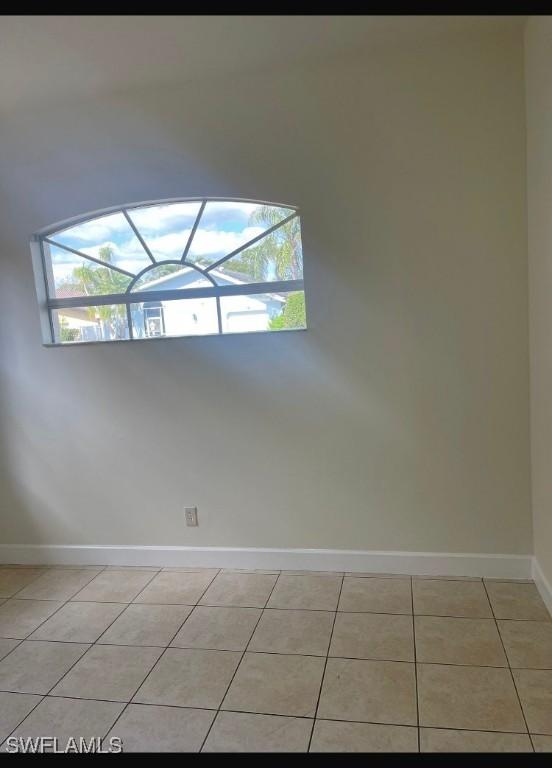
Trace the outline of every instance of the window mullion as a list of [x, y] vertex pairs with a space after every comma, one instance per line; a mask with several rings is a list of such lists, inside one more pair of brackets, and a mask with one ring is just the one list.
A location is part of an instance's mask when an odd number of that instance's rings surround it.
[[62, 299], [48, 299], [48, 305], [49, 309], [60, 309], [72, 307], [95, 306], [100, 306], [112, 304], [127, 304], [140, 303], [146, 301], [164, 301], [231, 296], [258, 294], [270, 294], [303, 290], [304, 286], [304, 280], [290, 280], [286, 281], [280, 281], [221, 286], [213, 286], [197, 288], [164, 290], [118, 294], [98, 295], [92, 295]]
[[122, 209], [122, 213], [130, 226], [134, 232], [136, 236], [152, 263], [152, 264], [156, 264], [157, 262], [146, 243], [142, 236], [127, 212], [126, 209]]
[[184, 250], [181, 258], [181, 262], [184, 262], [186, 258], [197, 230], [199, 223], [204, 211], [207, 201], [203, 200], [194, 223]]

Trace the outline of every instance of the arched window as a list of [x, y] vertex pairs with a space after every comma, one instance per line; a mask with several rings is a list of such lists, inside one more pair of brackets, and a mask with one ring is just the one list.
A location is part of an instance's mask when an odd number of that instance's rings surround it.
[[306, 327], [300, 220], [298, 210], [291, 206], [244, 200], [196, 199], [137, 204], [88, 215], [40, 232], [32, 240], [32, 253], [46, 344], [56, 344], [299, 329]]

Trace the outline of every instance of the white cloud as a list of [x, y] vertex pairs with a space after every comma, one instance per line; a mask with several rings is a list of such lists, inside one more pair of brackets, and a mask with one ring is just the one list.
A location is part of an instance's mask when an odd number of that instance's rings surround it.
[[[63, 235], [63, 241], [72, 238], [83, 241], [94, 242], [116, 239], [118, 235], [127, 235], [131, 230], [129, 225], [122, 213], [115, 213], [71, 227], [57, 234], [57, 240]], [[53, 239], [56, 239], [56, 235], [53, 235]]]
[[188, 229], [181, 232], [173, 232], [153, 237], [146, 237], [145, 239], [148, 246], [155, 256], [162, 257], [168, 259], [180, 259], [192, 229]]
[[195, 256], [219, 254], [226, 255], [255, 237], [264, 231], [264, 227], [248, 227], [240, 232], [236, 232], [217, 230], [198, 229], [195, 235], [189, 252]]
[[149, 232], [152, 233], [176, 228], [179, 232], [184, 227], [191, 228], [197, 216], [200, 206], [200, 202], [194, 202], [192, 203], [180, 203], [129, 210], [129, 214], [136, 226], [142, 234]]

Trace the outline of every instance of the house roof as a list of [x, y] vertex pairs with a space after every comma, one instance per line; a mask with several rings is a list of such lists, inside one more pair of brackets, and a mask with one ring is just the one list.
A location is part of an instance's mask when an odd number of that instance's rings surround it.
[[[183, 265], [182, 269], [140, 285], [140, 291], [146, 291], [160, 287], [169, 288], [171, 282], [176, 279], [181, 280], [183, 276], [189, 275], [192, 280], [200, 279], [201, 273], [188, 265]], [[210, 273], [218, 285], [245, 285], [251, 282], [247, 276], [231, 270], [217, 269], [213, 269]], [[264, 293], [258, 295], [269, 296], [273, 300], [284, 302], [284, 297], [279, 294], [270, 294]]]
[[80, 297], [87, 295], [82, 290], [77, 288], [72, 284], [68, 283], [69, 284], [62, 284], [56, 287], [56, 298], [61, 299]]

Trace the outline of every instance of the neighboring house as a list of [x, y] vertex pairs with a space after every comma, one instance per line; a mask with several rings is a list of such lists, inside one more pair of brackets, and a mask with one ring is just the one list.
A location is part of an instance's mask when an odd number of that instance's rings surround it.
[[[68, 341], [91, 341], [100, 340], [104, 338], [112, 338], [108, 330], [104, 331], [100, 320], [94, 316], [88, 308], [77, 308], [66, 308], [61, 312], [58, 313], [59, 322], [60, 326], [59, 333], [63, 340]], [[85, 296], [84, 292], [76, 291], [73, 286], [62, 286], [57, 286], [56, 293], [56, 298], [73, 298], [77, 296]]]
[[[184, 265], [180, 270], [160, 278], [146, 282], [140, 281], [135, 290], [144, 291], [183, 289], [183, 299], [174, 301], [145, 302], [141, 304], [132, 305], [133, 330], [136, 337], [207, 334], [218, 333], [218, 323], [216, 298], [185, 298], [187, 288], [205, 287], [212, 285], [202, 274]], [[222, 328], [225, 333], [267, 330], [271, 319], [280, 313], [285, 303], [285, 297], [275, 294], [227, 296], [220, 298]], [[219, 285], [244, 285], [250, 281], [234, 272], [218, 269], [210, 273]]]
[[[159, 278], [148, 280], [148, 272], [136, 284], [134, 291], [149, 291], [182, 289], [182, 300], [139, 302], [130, 306], [134, 338], [215, 334], [219, 332], [216, 298], [186, 298], [186, 288], [207, 287], [212, 285], [201, 273], [183, 264], [181, 269]], [[222, 330], [226, 333], [268, 330], [270, 320], [280, 314], [286, 301], [285, 297], [277, 294], [256, 294], [250, 295], [224, 296], [220, 298]], [[123, 312], [107, 320], [95, 316], [92, 308], [67, 308], [59, 313], [60, 335], [64, 334], [67, 341], [89, 341], [122, 338], [127, 338]], [[218, 268], [210, 273], [219, 285], [244, 285], [250, 282], [245, 276]], [[63, 299], [61, 286], [57, 291], [57, 296]], [[70, 288], [70, 296], [75, 297], [75, 289]]]

